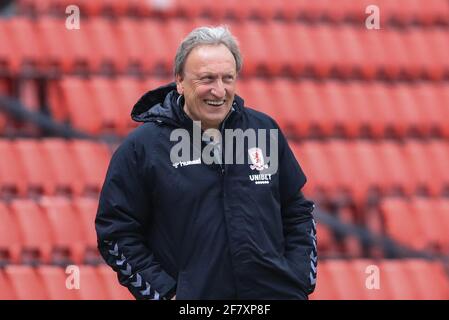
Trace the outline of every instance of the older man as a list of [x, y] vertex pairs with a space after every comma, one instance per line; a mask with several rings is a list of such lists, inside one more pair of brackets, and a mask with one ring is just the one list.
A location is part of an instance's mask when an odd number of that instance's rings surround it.
[[277, 125], [269, 116], [244, 106], [244, 100], [235, 94], [237, 77], [242, 65], [242, 59], [235, 39], [225, 27], [194, 29], [182, 42], [175, 57], [175, 82], [148, 92], [135, 105], [132, 114], [133, 120], [145, 123], [132, 132], [113, 155], [101, 194], [96, 221], [99, 249], [106, 262], [117, 272], [120, 283], [128, 288], [137, 299], [263, 299], [306, 299], [314, 289], [316, 278], [316, 232], [312, 213], [314, 206], [312, 202], [305, 199], [300, 190], [307, 180]]

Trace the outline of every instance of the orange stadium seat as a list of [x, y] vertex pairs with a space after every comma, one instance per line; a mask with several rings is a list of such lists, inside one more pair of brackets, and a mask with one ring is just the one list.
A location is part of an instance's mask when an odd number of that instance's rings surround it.
[[436, 211], [438, 211], [437, 205], [433, 199], [421, 198], [416, 197], [411, 199], [410, 206], [411, 212], [409, 213], [410, 217], [416, 220], [422, 231], [422, 235], [429, 249], [435, 249], [443, 253], [449, 244], [449, 243], [444, 241], [447, 237], [445, 234], [447, 229], [444, 229], [445, 222]]
[[308, 297], [312, 300], [334, 300], [339, 299], [335, 285], [333, 281], [333, 275], [329, 269], [329, 262], [320, 260], [318, 262], [317, 271], [318, 275], [317, 278], [316, 287], [314, 293]]
[[411, 172], [410, 176], [413, 180], [412, 186], [418, 191], [422, 190], [421, 194], [427, 192], [431, 195], [439, 195], [443, 187], [443, 182], [435, 167], [431, 165], [432, 161], [428, 155], [426, 142], [416, 141], [409, 140], [404, 145], [405, 158], [409, 164]]
[[109, 20], [102, 18], [97, 18], [84, 21], [83, 27], [84, 31], [89, 38], [89, 42], [93, 44], [93, 50], [91, 53], [96, 56], [99, 61], [99, 64], [103, 67], [108, 67], [121, 72], [127, 72], [127, 48], [123, 46], [125, 45], [117, 40], [121, 39], [116, 37], [116, 26]]
[[60, 197], [44, 197], [38, 202], [42, 209], [49, 224], [49, 230], [51, 233], [53, 251], [63, 255], [58, 259], [63, 259], [68, 256], [76, 263], [82, 263], [83, 261], [85, 249], [85, 241], [83, 237], [83, 231], [82, 226], [73, 207], [68, 199]]
[[366, 289], [364, 285], [365, 283], [361, 283], [354, 276], [354, 271], [350, 267], [350, 262], [343, 260], [330, 260], [321, 268], [324, 269], [327, 267], [327, 271], [330, 275], [330, 279], [335, 290], [336, 299], [354, 299], [358, 300], [363, 299], [366, 297], [365, 293]]
[[91, 98], [91, 106], [93, 109], [89, 112], [98, 112], [101, 123], [102, 131], [123, 132], [126, 125], [126, 119], [120, 112], [120, 108], [117, 104], [118, 100], [117, 96], [117, 92], [113, 90], [113, 82], [105, 78], [96, 77], [88, 81], [85, 82], [89, 90], [89, 94]]
[[58, 139], [45, 139], [41, 141], [41, 146], [43, 151], [48, 159], [48, 165], [55, 179], [57, 190], [63, 193], [69, 193], [77, 195], [82, 193], [85, 187], [84, 182], [80, 179], [81, 171], [79, 164], [74, 157], [74, 154], [70, 147], [69, 143], [62, 139]]
[[98, 199], [83, 197], [74, 198], [72, 203], [76, 211], [77, 216], [82, 226], [83, 235], [86, 245], [96, 249], [97, 247], [97, 237], [95, 229], [95, 219], [98, 206]]
[[[441, 198], [434, 199], [436, 200], [429, 201], [430, 206], [430, 210], [425, 211], [428, 217], [428, 212], [432, 212], [432, 215], [435, 215], [435, 219], [443, 230], [449, 230], [449, 200]], [[446, 253], [449, 249], [449, 233], [443, 232], [439, 241], [443, 246], [442, 251]]]
[[432, 300], [447, 300], [449, 296], [449, 280], [442, 264], [436, 261], [429, 261], [414, 259], [403, 261], [404, 267], [408, 273], [416, 291], [419, 295], [419, 299]]
[[418, 250], [425, 249], [426, 245], [423, 234], [422, 227], [416, 219], [416, 218], [413, 214], [412, 208], [409, 203], [401, 199], [387, 199], [382, 202], [380, 207], [381, 209], [381, 213], [384, 217], [386, 234], [388, 235], [400, 243]]
[[0, 300], [16, 300], [17, 298], [15, 291], [14, 291], [10, 280], [6, 273], [3, 269], [0, 269], [0, 289], [1, 287], [0, 294]]
[[38, 193], [51, 194], [55, 194], [55, 183], [51, 171], [48, 167], [48, 160], [42, 152], [41, 143], [39, 140], [25, 139], [19, 139], [12, 143], [17, 155], [18, 163], [22, 165], [24, 169], [24, 176], [29, 191], [33, 191]]
[[46, 217], [34, 201], [27, 199], [15, 199], [11, 204], [11, 211], [17, 220], [19, 232], [22, 240], [22, 260], [30, 259], [33, 260], [40, 260], [44, 262], [49, 262], [51, 258], [53, 240], [51, 234], [49, 222]]
[[104, 286], [110, 299], [115, 300], [134, 300], [134, 298], [127, 288], [119, 284], [117, 277], [117, 273], [112, 270], [109, 266], [103, 264], [98, 266], [97, 270], [104, 284]]
[[0, 260], [4, 260], [13, 262], [17, 263], [20, 259], [20, 253], [22, 245], [22, 240], [21, 240], [17, 224], [16, 217], [11, 213], [9, 209], [4, 203], [0, 202]]
[[45, 300], [49, 298], [48, 294], [44, 288], [43, 282], [36, 270], [36, 269], [30, 266], [22, 265], [8, 265], [5, 269], [5, 273], [11, 284], [12, 290], [15, 294], [16, 298], [20, 300]]
[[383, 276], [382, 279], [383, 284], [387, 289], [391, 295], [391, 300], [415, 300], [420, 298], [420, 293], [417, 288], [415, 288], [412, 282], [410, 275], [404, 265], [402, 261], [392, 260], [384, 260], [380, 262], [380, 269]]
[[86, 132], [91, 133], [99, 133], [102, 127], [102, 122], [99, 110], [100, 107], [93, 102], [91, 95], [93, 93], [89, 93], [89, 82], [80, 78], [70, 77], [62, 80], [61, 85], [61, 89], [63, 94], [61, 102], [66, 108], [73, 126]]
[[44, 58], [44, 52], [40, 42], [38, 41], [37, 37], [29, 36], [34, 34], [32, 21], [30, 19], [22, 17], [16, 17], [12, 19], [8, 19], [4, 30], [7, 34], [14, 35], [9, 37], [9, 46], [13, 48], [16, 56], [20, 59], [22, 68], [27, 67], [40, 68]]
[[81, 265], [79, 271], [80, 269], [80, 288], [77, 292], [79, 299], [84, 300], [106, 300], [110, 298], [108, 295], [107, 290], [100, 275], [95, 267], [87, 265]]
[[2, 193], [20, 195], [24, 195], [26, 192], [26, 183], [25, 183], [23, 167], [17, 161], [17, 154], [12, 142], [8, 140], [4, 139], [0, 139], [0, 194]]
[[[348, 262], [348, 271], [353, 275], [353, 280], [359, 288], [363, 293], [363, 299], [372, 300], [386, 300], [391, 299], [391, 295], [387, 288], [384, 284], [384, 274], [380, 268], [379, 261], [372, 260], [366, 259], [354, 259]], [[379, 287], [374, 286], [376, 280], [379, 280]], [[378, 279], [375, 272], [379, 271], [378, 275]]]
[[73, 140], [69, 145], [69, 149], [72, 151], [73, 159], [77, 164], [80, 169], [80, 176], [86, 189], [96, 193], [100, 192], [104, 180], [111, 156], [111, 153], [106, 145], [85, 140]]
[[45, 290], [48, 294], [48, 298], [51, 300], [77, 300], [76, 289], [71, 289], [67, 288], [66, 283], [68, 276], [65, 272], [63, 268], [56, 266], [42, 265], [37, 268], [37, 272], [39, 276], [43, 283], [41, 290]]

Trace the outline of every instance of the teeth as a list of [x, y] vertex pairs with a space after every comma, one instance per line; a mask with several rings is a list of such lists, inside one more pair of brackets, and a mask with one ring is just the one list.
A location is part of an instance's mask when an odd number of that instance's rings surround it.
[[210, 105], [219, 106], [223, 104], [224, 104], [225, 101], [224, 100], [216, 101], [210, 100], [206, 100], [205, 102]]

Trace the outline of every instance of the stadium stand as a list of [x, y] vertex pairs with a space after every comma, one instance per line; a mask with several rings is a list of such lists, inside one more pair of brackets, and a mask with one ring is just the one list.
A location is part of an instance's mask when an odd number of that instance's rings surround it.
[[[82, 0], [16, 0], [8, 9], [0, 12], [0, 299], [133, 299], [128, 290], [119, 284], [115, 272], [104, 263], [98, 252], [94, 224], [99, 194], [112, 153], [127, 134], [138, 125], [130, 119], [131, 108], [142, 94], [172, 80], [172, 61], [180, 40], [195, 26], [225, 23], [238, 38], [244, 58], [244, 65], [236, 92], [245, 99], [246, 105], [267, 113], [280, 125], [308, 178], [304, 192], [318, 204], [316, 209], [319, 258], [317, 287], [310, 299], [449, 299], [449, 169], [449, 58], [449, 0], [387, 0], [279, 0], [216, 1], [160, 0], [156, 1]], [[78, 5], [82, 14], [80, 30], [65, 29], [67, 5]], [[364, 24], [373, 4], [380, 8], [381, 30], [367, 30]], [[68, 289], [68, 265], [79, 266], [80, 289]]]

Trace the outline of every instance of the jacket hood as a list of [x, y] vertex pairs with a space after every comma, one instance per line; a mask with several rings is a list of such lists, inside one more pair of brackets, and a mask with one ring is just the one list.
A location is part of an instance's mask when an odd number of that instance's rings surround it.
[[[187, 121], [191, 121], [185, 113], [178, 100], [182, 100], [176, 89], [176, 83], [173, 82], [149, 91], [142, 96], [133, 107], [131, 114], [132, 119], [137, 122], [160, 121], [177, 125], [181, 125]], [[237, 95], [235, 95], [233, 105], [235, 111], [240, 114], [244, 107], [244, 100]]]

